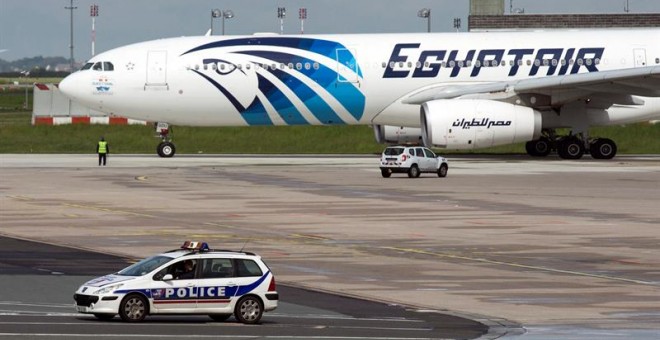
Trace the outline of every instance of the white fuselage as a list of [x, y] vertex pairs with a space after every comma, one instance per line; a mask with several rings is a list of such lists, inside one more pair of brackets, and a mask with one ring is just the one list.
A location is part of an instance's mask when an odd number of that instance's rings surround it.
[[[660, 65], [660, 29], [635, 30], [595, 30], [527, 32], [413, 34], [385, 34], [281, 36], [277, 35], [184, 37], [151, 41], [118, 48], [98, 55], [89, 61], [91, 68], [71, 74], [59, 86], [72, 99], [94, 109], [136, 119], [194, 126], [301, 125], [373, 124], [420, 127], [420, 105], [404, 104], [404, 99], [424, 90], [454, 86], [476, 85], [497, 82]], [[606, 110], [607, 120], [599, 114], [588, 124], [605, 125], [647, 120], [660, 115], [660, 100], [652, 97], [640, 97], [641, 105], [614, 105]], [[570, 121], [551, 117], [544, 120], [543, 128], [570, 125]]]

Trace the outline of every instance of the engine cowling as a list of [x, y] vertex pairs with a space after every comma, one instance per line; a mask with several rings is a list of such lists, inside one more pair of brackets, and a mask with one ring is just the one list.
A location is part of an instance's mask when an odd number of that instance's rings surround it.
[[373, 125], [376, 142], [380, 144], [421, 144], [422, 140], [421, 129], [419, 128], [406, 127], [382, 125]]
[[435, 100], [424, 103], [421, 107], [421, 130], [423, 142], [427, 147], [435, 147], [451, 149], [472, 149], [530, 141], [539, 138], [542, 130], [542, 116], [540, 112], [528, 107], [490, 100], [452, 99], [454, 100]]

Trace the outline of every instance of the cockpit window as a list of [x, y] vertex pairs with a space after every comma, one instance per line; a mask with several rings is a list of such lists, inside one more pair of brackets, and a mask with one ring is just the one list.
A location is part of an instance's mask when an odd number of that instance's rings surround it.
[[87, 63], [80, 69], [83, 70], [87, 70], [91, 68], [93, 64], [94, 63]]
[[84, 66], [83, 69], [84, 70], [91, 68], [96, 71], [113, 71], [114, 69], [114, 65], [110, 62], [95, 62], [92, 67], [92, 63], [89, 63]]

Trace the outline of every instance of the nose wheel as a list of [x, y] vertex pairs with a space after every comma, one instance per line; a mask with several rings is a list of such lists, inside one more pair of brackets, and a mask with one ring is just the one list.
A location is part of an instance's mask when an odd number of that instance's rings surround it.
[[175, 153], [175, 146], [173, 143], [169, 142], [161, 142], [157, 147], [157, 152], [160, 157], [164, 157], [166, 158], [173, 157]]
[[163, 141], [157, 145], [157, 154], [161, 157], [169, 158], [174, 156], [176, 149], [174, 143], [171, 142], [171, 138], [170, 136], [171, 130], [168, 123], [159, 122], [155, 124], [156, 132], [161, 139]]

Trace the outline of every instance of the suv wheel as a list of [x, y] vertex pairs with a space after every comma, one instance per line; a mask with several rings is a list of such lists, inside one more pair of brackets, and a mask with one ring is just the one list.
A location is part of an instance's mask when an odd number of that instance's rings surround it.
[[390, 171], [392, 170], [386, 169], [381, 169], [381, 173], [382, 177], [387, 178], [391, 177], [392, 172]]
[[419, 177], [421, 173], [417, 165], [415, 164], [413, 164], [410, 168], [408, 172], [408, 177], [413, 178], [417, 178]]
[[446, 164], [441, 164], [441, 165], [437, 172], [438, 176], [439, 177], [443, 178], [447, 176], [448, 170], [448, 165]]

